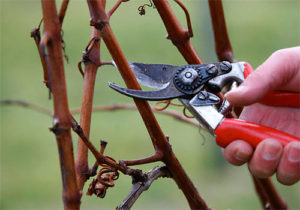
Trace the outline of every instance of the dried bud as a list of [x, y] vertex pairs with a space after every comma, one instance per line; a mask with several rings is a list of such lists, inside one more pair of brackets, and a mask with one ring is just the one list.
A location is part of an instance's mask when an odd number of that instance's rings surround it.
[[145, 8], [144, 7], [140, 7], [139, 10], [139, 14], [142, 15], [140, 16], [145, 15]]

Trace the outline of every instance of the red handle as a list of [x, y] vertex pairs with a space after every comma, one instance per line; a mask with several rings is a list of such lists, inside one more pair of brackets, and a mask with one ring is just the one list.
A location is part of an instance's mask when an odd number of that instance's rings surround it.
[[236, 119], [224, 119], [215, 131], [216, 137], [216, 143], [220, 146], [224, 148], [230, 143], [235, 140], [245, 140], [255, 148], [261, 141], [267, 138], [273, 138], [279, 140], [284, 147], [288, 143], [292, 141], [300, 141], [300, 138], [293, 136], [275, 129], [268, 127]]
[[291, 92], [279, 91], [273, 91], [264, 96], [264, 98], [259, 102], [266, 105], [273, 106], [277, 106], [294, 107], [300, 107], [300, 93]]

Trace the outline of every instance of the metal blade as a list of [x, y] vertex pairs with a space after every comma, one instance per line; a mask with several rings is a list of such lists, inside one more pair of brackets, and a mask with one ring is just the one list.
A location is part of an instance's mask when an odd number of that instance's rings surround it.
[[163, 64], [153, 64], [133, 63], [129, 63], [130, 66], [135, 76], [140, 84], [151, 88], [159, 89], [163, 89], [167, 87], [172, 80], [175, 72], [178, 67], [178, 66], [169, 65]]
[[185, 98], [188, 96], [187, 95], [177, 90], [174, 85], [172, 81], [170, 84], [170, 85], [163, 89], [162, 89], [155, 91], [146, 91], [130, 89], [120, 87], [112, 83], [109, 83], [109, 87], [125, 95], [135, 98], [153, 101], [157, 101], [170, 99], [177, 98]]

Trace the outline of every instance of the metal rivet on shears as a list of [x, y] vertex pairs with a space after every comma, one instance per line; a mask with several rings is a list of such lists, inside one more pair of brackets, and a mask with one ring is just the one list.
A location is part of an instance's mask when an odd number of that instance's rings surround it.
[[198, 72], [195, 69], [191, 68], [187, 68], [183, 70], [178, 76], [178, 77], [180, 81], [181, 82], [185, 85], [190, 85], [196, 80], [198, 76]]
[[231, 70], [232, 69], [232, 65], [227, 61], [223, 61], [220, 63], [220, 67], [222, 71], [227, 72]]
[[209, 95], [209, 97], [208, 97], [211, 101], [218, 102], [220, 100], [217, 96], [213, 95]]
[[191, 78], [192, 77], [192, 73], [190, 72], [186, 72], [185, 75], [186, 78]]
[[208, 66], [206, 70], [207, 73], [211, 75], [217, 74], [218, 70], [216, 66], [212, 64]]
[[203, 100], [204, 100], [208, 97], [208, 93], [204, 91], [202, 91], [198, 93], [198, 99]]

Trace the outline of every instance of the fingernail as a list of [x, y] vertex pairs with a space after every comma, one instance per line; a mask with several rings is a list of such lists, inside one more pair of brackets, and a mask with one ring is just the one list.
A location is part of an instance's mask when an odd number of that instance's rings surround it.
[[247, 153], [249, 152], [238, 150], [235, 154], [235, 158], [238, 160], [245, 162], [248, 161], [249, 157], [250, 159], [251, 154]]
[[288, 160], [292, 162], [300, 162], [300, 147], [297, 145], [293, 145], [288, 152]]
[[280, 143], [274, 142], [265, 142], [263, 146], [262, 151], [263, 151], [262, 158], [266, 160], [274, 160], [278, 158], [281, 154], [282, 146], [281, 147]]

